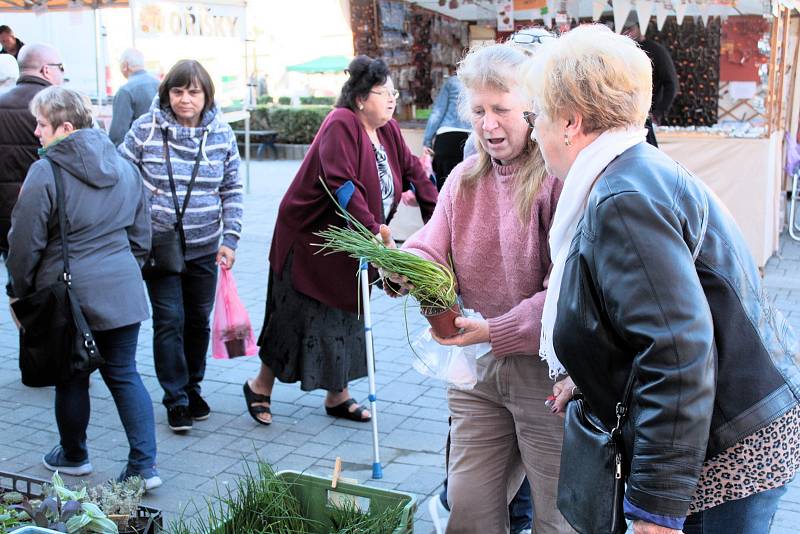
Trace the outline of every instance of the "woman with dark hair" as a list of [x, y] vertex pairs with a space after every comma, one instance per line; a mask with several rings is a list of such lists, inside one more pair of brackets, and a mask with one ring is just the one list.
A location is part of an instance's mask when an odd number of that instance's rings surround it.
[[[404, 189], [414, 188], [425, 221], [432, 214], [438, 192], [402, 138], [397, 122], [392, 119], [397, 96], [385, 62], [360, 55], [350, 63], [346, 82], [334, 110], [326, 118], [280, 205], [269, 256], [270, 270], [265, 319], [259, 341], [262, 364], [258, 375], [243, 384], [248, 412], [259, 424], [271, 424], [270, 397], [276, 376], [282, 382], [300, 382], [303, 390], [325, 389], [328, 393], [325, 402], [327, 415], [359, 421], [370, 421], [370, 413], [349, 396], [348, 381], [366, 376], [366, 355], [363, 322], [358, 313], [357, 261], [342, 254], [320, 255], [312, 244], [322, 240], [313, 233], [343, 222], [320, 179], [349, 213], [376, 234], [392, 218]], [[377, 273], [370, 272], [371, 279], [377, 279]]]
[[232, 268], [241, 231], [242, 195], [238, 169], [240, 161], [235, 137], [229, 125], [221, 120], [221, 113], [214, 103], [214, 86], [209, 74], [198, 61], [182, 59], [172, 67], [163, 80], [149, 111], [134, 122], [118, 150], [140, 168], [145, 187], [151, 192], [151, 217], [154, 244], [159, 241], [159, 235], [178, 230], [185, 253], [185, 270], [181, 273], [147, 277], [147, 286], [153, 311], [154, 340], [153, 345], [156, 373], [164, 392], [163, 402], [167, 410], [168, 424], [174, 432], [191, 430], [193, 420], [204, 420], [209, 416], [210, 408], [201, 395], [200, 384], [204, 376], [206, 355], [210, 337], [209, 318], [214, 299], [218, 264], [227, 269]]

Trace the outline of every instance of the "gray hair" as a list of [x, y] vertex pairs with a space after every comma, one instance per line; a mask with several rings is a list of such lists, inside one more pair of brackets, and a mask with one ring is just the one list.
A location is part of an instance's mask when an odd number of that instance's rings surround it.
[[74, 90], [58, 86], [50, 86], [41, 91], [34, 97], [29, 106], [30, 112], [36, 117], [44, 117], [54, 129], [68, 122], [72, 124], [75, 129], [88, 128], [92, 127], [92, 108], [88, 97]]
[[13, 85], [19, 77], [19, 70], [16, 59], [11, 54], [2, 54], [0, 57], [0, 86]]
[[130, 69], [134, 70], [143, 69], [145, 65], [144, 62], [144, 57], [142, 53], [138, 50], [134, 48], [127, 48], [122, 54], [120, 58], [120, 63], [126, 63]]

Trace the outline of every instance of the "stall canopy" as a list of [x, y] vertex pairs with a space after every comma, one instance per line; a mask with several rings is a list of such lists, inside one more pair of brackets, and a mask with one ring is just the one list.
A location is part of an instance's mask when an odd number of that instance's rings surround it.
[[125, 7], [130, 3], [126, 0], [0, 0], [0, 10], [9, 11], [32, 11], [41, 9], [54, 10], [59, 10], [79, 8]]
[[349, 66], [350, 59], [344, 56], [322, 56], [307, 62], [291, 65], [286, 68], [287, 71], [291, 71], [305, 73], [339, 73], [345, 70]]

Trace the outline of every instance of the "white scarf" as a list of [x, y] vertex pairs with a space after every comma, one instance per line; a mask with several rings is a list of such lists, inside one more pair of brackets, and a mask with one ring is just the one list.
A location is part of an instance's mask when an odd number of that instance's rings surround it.
[[557, 357], [553, 342], [553, 335], [557, 314], [557, 308], [566, 259], [579, 222], [585, 210], [587, 199], [596, 179], [609, 163], [622, 153], [637, 144], [644, 141], [647, 133], [645, 129], [617, 129], [607, 131], [581, 150], [571, 167], [565, 180], [563, 189], [557, 204], [549, 236], [549, 245], [553, 263], [543, 310], [540, 349], [540, 357], [547, 361], [550, 377], [554, 379], [561, 374], [565, 374], [565, 369]]

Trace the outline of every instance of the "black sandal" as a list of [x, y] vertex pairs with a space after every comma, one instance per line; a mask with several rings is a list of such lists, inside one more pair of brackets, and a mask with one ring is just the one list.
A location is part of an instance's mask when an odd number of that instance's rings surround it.
[[[369, 422], [372, 417], [363, 418], [363, 414], [366, 410], [363, 406], [359, 405], [352, 397], [342, 403], [332, 407], [325, 406], [326, 413], [330, 416], [346, 419], [358, 422]], [[350, 406], [355, 404], [359, 407], [353, 411], [349, 410]]]
[[260, 406], [259, 403], [272, 403], [269, 395], [258, 394], [252, 391], [247, 381], [245, 381], [243, 388], [244, 396], [247, 404], [248, 412], [255, 421], [265, 426], [271, 424], [271, 420], [268, 422], [259, 418], [258, 415], [267, 413], [271, 415], [271, 411], [270, 407]]

